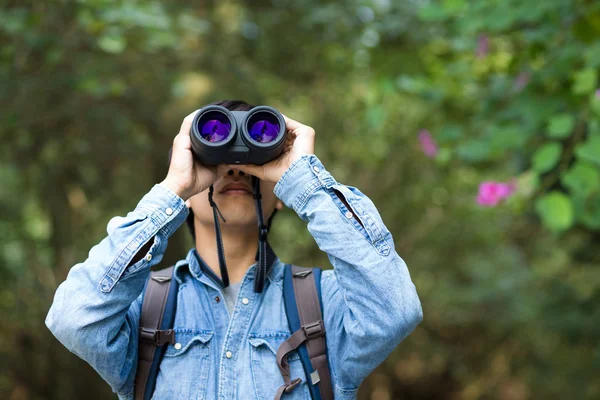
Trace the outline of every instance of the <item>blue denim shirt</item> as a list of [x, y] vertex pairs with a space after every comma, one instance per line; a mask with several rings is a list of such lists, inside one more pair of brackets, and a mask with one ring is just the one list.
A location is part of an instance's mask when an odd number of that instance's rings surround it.
[[[338, 183], [315, 155], [306, 155], [294, 162], [275, 186], [275, 195], [308, 223], [308, 229], [321, 250], [325, 252], [334, 268], [323, 272], [322, 287], [328, 354], [336, 399], [355, 399], [359, 385], [422, 320], [421, 305], [405, 263], [395, 250], [392, 237], [371, 200], [356, 188]], [[176, 343], [168, 345], [158, 375], [154, 399], [271, 399], [283, 381], [276, 363], [275, 354], [280, 344], [290, 336], [282, 295], [283, 263], [271, 251], [270, 268], [264, 292], [259, 295], [253, 291], [254, 265], [250, 266], [243, 280], [233, 313], [229, 315], [221, 290], [212, 278], [213, 274], [192, 248], [185, 259], [176, 264], [175, 275], [180, 284], [175, 322]], [[122, 399], [132, 399], [137, 362], [138, 331], [141, 305], [141, 295], [151, 267], [161, 262], [170, 235], [184, 222], [189, 211], [181, 198], [158, 183], [141, 200], [135, 209], [126, 216], [111, 218], [107, 228], [108, 236], [90, 250], [87, 260], [74, 266], [58, 289], [45, 323], [62, 344], [91, 365]], [[289, 359], [293, 378], [300, 377], [304, 383], [283, 397], [289, 399], [311, 399], [298, 353], [292, 352]], [[129, 266], [130, 262], [149, 239], [153, 245], [141, 260]], [[338, 194], [344, 198], [360, 221], [355, 218]]]

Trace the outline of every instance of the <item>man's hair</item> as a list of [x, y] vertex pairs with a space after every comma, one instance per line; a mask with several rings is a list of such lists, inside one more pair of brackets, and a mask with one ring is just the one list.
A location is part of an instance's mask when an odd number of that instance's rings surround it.
[[[248, 111], [255, 107], [255, 106], [241, 100], [224, 100], [216, 102], [210, 103], [212, 105], [218, 105], [223, 107], [231, 111]], [[194, 214], [190, 207], [186, 223], [191, 234], [195, 242]], [[271, 227], [272, 221], [274, 217], [277, 212], [277, 209], [275, 209], [270, 217], [267, 222], [267, 230], [269, 231]], [[170, 165], [171, 154], [171, 150], [169, 153], [169, 163]]]

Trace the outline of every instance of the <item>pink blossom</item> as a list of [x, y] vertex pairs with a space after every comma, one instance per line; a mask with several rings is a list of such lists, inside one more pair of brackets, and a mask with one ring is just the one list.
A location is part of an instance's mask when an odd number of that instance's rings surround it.
[[484, 34], [485, 35], [480, 35], [478, 39], [478, 43], [476, 51], [476, 55], [478, 58], [482, 58], [486, 56], [488, 54], [489, 46], [489, 38]]
[[513, 194], [516, 189], [516, 183], [514, 182], [506, 183], [490, 181], [486, 181], [481, 183], [479, 187], [479, 192], [477, 198], [477, 203], [482, 206], [496, 206], [500, 201], [509, 197]]
[[515, 79], [513, 86], [513, 91], [517, 92], [521, 92], [528, 84], [530, 79], [530, 74], [527, 72], [521, 72]]
[[437, 145], [435, 141], [431, 135], [427, 130], [424, 129], [419, 132], [419, 139], [423, 153], [427, 156], [431, 158], [435, 157], [438, 151]]

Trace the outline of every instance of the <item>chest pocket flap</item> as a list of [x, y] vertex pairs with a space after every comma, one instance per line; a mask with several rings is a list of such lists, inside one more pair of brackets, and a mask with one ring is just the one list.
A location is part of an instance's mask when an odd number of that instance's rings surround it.
[[182, 355], [187, 352], [190, 348], [198, 346], [205, 346], [211, 339], [213, 335], [213, 331], [181, 329], [175, 329], [175, 343], [169, 344], [165, 352], [165, 357], [176, 357]]

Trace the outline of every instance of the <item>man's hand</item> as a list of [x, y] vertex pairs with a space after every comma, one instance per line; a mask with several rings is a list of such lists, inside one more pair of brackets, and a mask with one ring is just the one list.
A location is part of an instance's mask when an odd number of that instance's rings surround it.
[[211, 166], [205, 166], [196, 161], [193, 156], [191, 148], [190, 129], [194, 116], [201, 110], [197, 110], [184, 119], [178, 134], [174, 139], [173, 144], [173, 148], [169, 170], [166, 178], [160, 184], [168, 188], [174, 192], [185, 201], [208, 188], [212, 184], [230, 168], [225, 165]]
[[229, 168], [235, 168], [269, 182], [277, 183], [285, 172], [291, 165], [295, 161], [305, 154], [314, 154], [315, 130], [309, 126], [300, 123], [283, 115], [286, 122], [286, 128], [288, 131], [282, 154], [277, 158], [263, 165], [241, 164], [235, 164], [229, 165]]

